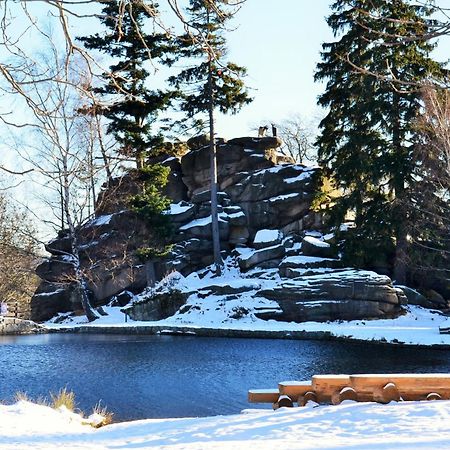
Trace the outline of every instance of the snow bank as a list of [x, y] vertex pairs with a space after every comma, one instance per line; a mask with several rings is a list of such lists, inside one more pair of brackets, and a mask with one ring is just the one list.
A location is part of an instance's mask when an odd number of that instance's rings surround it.
[[387, 405], [368, 403], [357, 403], [346, 401], [342, 405], [296, 408], [282, 408], [274, 412], [266, 410], [246, 410], [243, 414], [202, 418], [144, 420], [114, 424], [98, 429], [82, 425], [79, 419], [67, 414], [62, 414], [47, 407], [22, 402], [10, 406], [0, 405], [0, 449], [5, 450], [15, 449], [26, 450], [79, 449], [134, 449], [197, 450], [240, 449], [261, 450], [286, 449], [294, 450], [301, 449], [402, 449], [421, 448], [432, 449], [449, 448], [450, 432], [448, 421], [450, 414], [450, 401], [392, 403]]

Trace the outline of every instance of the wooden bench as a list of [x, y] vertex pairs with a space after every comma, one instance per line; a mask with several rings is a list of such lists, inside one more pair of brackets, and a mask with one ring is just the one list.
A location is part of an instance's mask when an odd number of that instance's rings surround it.
[[362, 401], [374, 401], [382, 403], [402, 400], [409, 401], [450, 399], [450, 374], [366, 374], [342, 375], [313, 375], [311, 383], [307, 381], [286, 381], [278, 383], [278, 389], [267, 389], [249, 390], [247, 399], [252, 403], [271, 403], [275, 409], [284, 406], [293, 406], [294, 402], [303, 407], [309, 401], [330, 404], [338, 404], [345, 400]]

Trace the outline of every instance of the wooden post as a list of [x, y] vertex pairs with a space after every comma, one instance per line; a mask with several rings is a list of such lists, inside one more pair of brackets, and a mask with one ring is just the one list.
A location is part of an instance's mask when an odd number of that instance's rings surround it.
[[302, 395], [299, 396], [297, 401], [298, 405], [299, 406], [303, 407], [304, 406], [309, 402], [311, 401], [312, 402], [318, 403], [316, 393], [312, 391], [309, 391]]
[[395, 383], [388, 383], [380, 389], [376, 389], [373, 395], [374, 401], [386, 404], [392, 401], [396, 401], [396, 402], [400, 401], [401, 397], [399, 392]]
[[293, 402], [291, 398], [289, 396], [285, 395], [281, 395], [278, 399], [273, 405], [273, 409], [275, 410], [280, 408], [283, 407], [293, 407]]
[[348, 400], [357, 401], [357, 394], [355, 390], [351, 387], [345, 387], [338, 391], [337, 391], [332, 395], [331, 400], [333, 405], [337, 405], [341, 403], [345, 400]]

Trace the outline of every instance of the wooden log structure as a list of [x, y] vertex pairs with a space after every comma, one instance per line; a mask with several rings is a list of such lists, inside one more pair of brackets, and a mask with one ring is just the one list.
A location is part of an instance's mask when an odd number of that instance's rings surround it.
[[378, 393], [389, 383], [393, 383], [397, 389], [400, 397], [406, 401], [425, 400], [430, 393], [438, 393], [444, 399], [450, 399], [450, 374], [363, 374], [359, 375], [350, 375], [351, 386], [361, 395], [362, 401], [370, 401], [375, 392]]
[[382, 403], [388, 403], [392, 401], [402, 401], [433, 400], [450, 399], [450, 374], [366, 374], [344, 375], [314, 375], [311, 382], [307, 381], [288, 381], [280, 382], [277, 389], [265, 389], [249, 390], [248, 395], [248, 401], [252, 403], [271, 403], [275, 409], [286, 406], [291, 407], [296, 401], [299, 406], [304, 406], [310, 401], [336, 405], [346, 400], [359, 401], [374, 401]]
[[338, 393], [343, 389], [347, 387], [351, 387], [350, 382], [350, 375], [314, 375], [312, 378], [312, 390], [316, 393], [317, 397], [319, 403], [332, 403], [332, 397]]

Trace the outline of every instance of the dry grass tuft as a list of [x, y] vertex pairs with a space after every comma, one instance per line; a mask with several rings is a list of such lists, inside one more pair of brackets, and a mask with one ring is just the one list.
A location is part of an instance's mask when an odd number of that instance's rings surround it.
[[93, 410], [93, 415], [98, 415], [102, 417], [102, 420], [95, 425], [96, 428], [111, 424], [113, 420], [113, 415], [115, 414], [109, 411], [108, 411], [106, 406], [102, 406], [100, 401], [95, 406]]
[[51, 402], [50, 406], [57, 410], [59, 407], [64, 406], [70, 411], [75, 411], [76, 404], [75, 401], [75, 396], [74, 392], [68, 390], [65, 386], [64, 388], [60, 389], [56, 394], [50, 392]]

